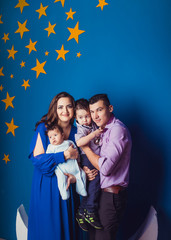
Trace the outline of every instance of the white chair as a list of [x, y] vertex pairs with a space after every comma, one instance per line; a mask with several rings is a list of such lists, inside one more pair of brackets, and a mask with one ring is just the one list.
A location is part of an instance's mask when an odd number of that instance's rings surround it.
[[17, 208], [16, 224], [16, 232], [17, 240], [27, 240], [28, 224], [28, 217], [24, 207], [22, 203], [18, 209]]
[[128, 239], [129, 240], [157, 240], [158, 234], [158, 228], [157, 213], [155, 209], [151, 206], [147, 216], [143, 223], [142, 224], [133, 236]]

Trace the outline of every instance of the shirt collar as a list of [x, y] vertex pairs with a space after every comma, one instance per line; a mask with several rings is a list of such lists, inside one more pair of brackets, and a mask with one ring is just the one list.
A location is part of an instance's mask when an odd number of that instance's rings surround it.
[[111, 128], [111, 125], [112, 127], [114, 122], [115, 124], [116, 119], [113, 113], [111, 113], [111, 116], [109, 120], [104, 129], [108, 129]]

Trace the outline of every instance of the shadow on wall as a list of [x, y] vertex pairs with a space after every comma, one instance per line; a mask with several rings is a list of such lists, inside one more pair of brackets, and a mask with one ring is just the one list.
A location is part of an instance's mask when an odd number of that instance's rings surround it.
[[[163, 161], [162, 157], [161, 150], [158, 146], [155, 146], [154, 141], [151, 140], [150, 133], [147, 137], [147, 131], [146, 134], [143, 130], [143, 125], [141, 126], [142, 119], [137, 119], [137, 115], [135, 113], [130, 116], [134, 116], [134, 120], [127, 124], [131, 133], [133, 146], [132, 149], [132, 153], [130, 169], [130, 179], [127, 208], [124, 217], [118, 236], [118, 240], [126, 240], [134, 234], [143, 222], [147, 215], [149, 210], [150, 206], [153, 205], [157, 211], [158, 218], [160, 218], [160, 213], [158, 213], [158, 209], [157, 205], [160, 192], [161, 184], [164, 174], [162, 165]], [[162, 238], [162, 237], [157, 240], [167, 240], [167, 238]], [[160, 220], [159, 223], [159, 234], [161, 230], [160, 227]]]

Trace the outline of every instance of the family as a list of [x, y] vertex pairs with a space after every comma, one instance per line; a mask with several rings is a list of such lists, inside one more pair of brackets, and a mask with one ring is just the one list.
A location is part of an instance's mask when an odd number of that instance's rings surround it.
[[28, 240], [81, 240], [85, 239], [94, 240], [115, 240], [119, 225], [126, 206], [127, 196], [127, 189], [129, 181], [129, 169], [132, 143], [130, 134], [128, 129], [120, 120], [116, 118], [113, 112], [113, 108], [106, 94], [97, 94], [93, 96], [88, 100], [82, 98], [76, 101], [68, 92], [61, 92], [54, 97], [51, 102], [49, 108], [48, 113], [42, 117], [40, 121], [36, 123], [34, 135], [30, 147], [30, 152], [29, 157], [34, 166], [28, 225]]

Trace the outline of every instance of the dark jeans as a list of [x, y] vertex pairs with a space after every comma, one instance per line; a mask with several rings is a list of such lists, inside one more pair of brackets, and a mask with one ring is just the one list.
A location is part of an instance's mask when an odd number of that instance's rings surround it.
[[126, 189], [122, 191], [121, 191], [117, 194], [101, 191], [99, 210], [99, 216], [101, 223], [103, 226], [103, 230], [96, 230], [92, 228], [89, 231], [90, 240], [115, 240], [116, 238], [116, 234], [118, 230], [120, 222], [124, 212], [126, 205], [127, 195], [127, 191]]

